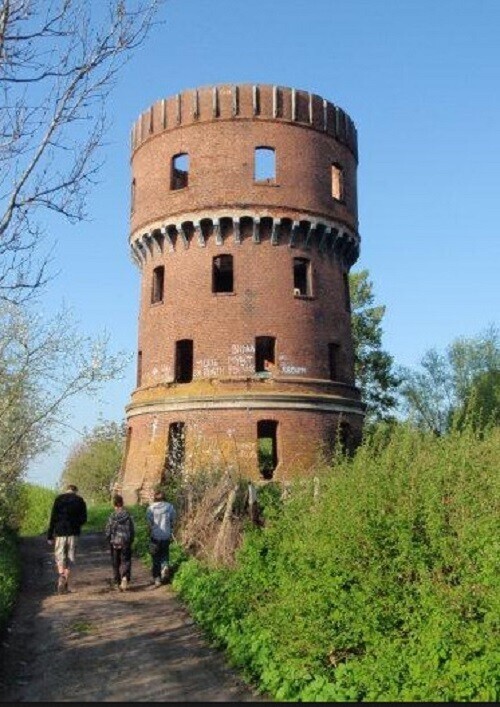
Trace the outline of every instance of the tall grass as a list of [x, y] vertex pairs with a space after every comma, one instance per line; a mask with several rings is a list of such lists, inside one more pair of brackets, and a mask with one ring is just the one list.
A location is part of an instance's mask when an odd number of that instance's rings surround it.
[[479, 439], [470, 429], [437, 438], [401, 426], [388, 441], [384, 433], [369, 439], [352, 460], [340, 457], [332, 468], [318, 473], [318, 481], [296, 483], [281, 513], [262, 530], [249, 532], [238, 556], [236, 569], [211, 570], [192, 560], [182, 565], [174, 583], [196, 619], [210, 636], [253, 681], [279, 701], [497, 701], [500, 696], [500, 670], [498, 634], [500, 611], [498, 572], [499, 540], [500, 429], [493, 429]]

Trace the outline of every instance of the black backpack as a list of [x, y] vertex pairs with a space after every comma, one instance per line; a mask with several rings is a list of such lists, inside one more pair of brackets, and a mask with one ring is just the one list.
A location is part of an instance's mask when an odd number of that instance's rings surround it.
[[114, 548], [122, 548], [131, 544], [131, 531], [130, 527], [131, 521], [129, 516], [126, 517], [121, 519], [113, 519], [111, 525], [110, 541]]

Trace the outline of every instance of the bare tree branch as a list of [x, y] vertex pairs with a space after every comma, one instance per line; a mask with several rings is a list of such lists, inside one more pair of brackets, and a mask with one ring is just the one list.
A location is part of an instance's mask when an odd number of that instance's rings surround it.
[[120, 70], [136, 48], [143, 42], [154, 23], [157, 11], [163, 0], [0, 0], [0, 299], [18, 301], [27, 297], [47, 282], [49, 261], [39, 249], [44, 240], [43, 212], [54, 212], [72, 223], [87, 218], [86, 201], [101, 166], [98, 156], [107, 127], [106, 102]]

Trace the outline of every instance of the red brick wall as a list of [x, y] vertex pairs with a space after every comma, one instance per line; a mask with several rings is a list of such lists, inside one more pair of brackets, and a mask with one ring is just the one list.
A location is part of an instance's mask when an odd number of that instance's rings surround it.
[[[131, 244], [167, 225], [226, 217], [268, 219], [258, 231], [259, 242], [253, 241], [251, 224], [242, 230], [240, 243], [230, 227], [220, 245], [209, 228], [204, 247], [193, 234], [186, 246], [177, 232], [171, 244], [160, 239], [144, 249], [138, 346], [142, 354], [142, 380], [128, 407], [131, 440], [124, 466], [123, 488], [130, 490], [160, 481], [170, 422], [186, 422], [186, 457], [193, 460], [202, 445], [206, 459], [217, 460], [217, 448], [224, 448], [224, 463], [232, 463], [253, 478], [259, 477], [256, 462], [256, 421], [270, 418], [278, 421], [279, 464], [274, 476], [283, 480], [295, 473], [309, 473], [322, 445], [330, 443], [341, 414], [350, 424], [354, 440], [360, 437], [363, 407], [354, 380], [350, 314], [346, 307], [343, 277], [349, 265], [330, 250], [320, 247], [321, 231], [307, 245], [301, 236], [291, 245], [285, 225], [276, 243], [271, 241], [272, 219], [325, 223], [345, 228], [357, 239], [356, 134], [350, 117], [321, 98], [302, 92], [245, 85], [238, 88], [224, 86], [185, 93], [159, 102], [141, 116], [132, 134], [132, 177], [135, 181], [135, 198], [131, 221]], [[276, 337], [276, 365], [271, 379], [263, 381], [255, 375], [253, 348], [256, 336]], [[179, 339], [194, 340], [194, 375], [192, 384], [174, 383], [175, 342]], [[234, 293], [212, 293], [212, 258], [223, 253], [234, 255]], [[254, 183], [254, 148], [273, 147], [276, 152], [276, 178], [272, 184]], [[311, 297], [293, 296], [293, 257], [309, 258], [312, 271]], [[172, 191], [170, 169], [174, 154], [189, 153], [189, 186]], [[331, 163], [341, 164], [345, 179], [345, 198], [343, 204], [331, 196]], [[160, 264], [165, 267], [164, 301], [151, 304], [153, 269]], [[331, 341], [340, 345], [338, 381], [329, 381], [328, 345]], [[242, 401], [250, 400], [248, 410]]]

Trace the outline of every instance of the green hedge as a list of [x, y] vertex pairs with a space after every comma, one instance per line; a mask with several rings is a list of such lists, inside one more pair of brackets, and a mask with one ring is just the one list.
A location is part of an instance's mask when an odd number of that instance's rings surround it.
[[315, 496], [312, 481], [295, 485], [281, 513], [260, 530], [250, 531], [238, 556], [236, 570], [211, 570], [192, 560], [182, 564], [173, 584], [207, 634], [257, 686], [278, 701], [498, 701], [500, 696], [498, 556], [500, 430], [495, 429], [480, 439], [469, 430], [437, 439], [401, 426], [388, 441], [385, 433], [368, 440], [352, 460], [339, 459], [333, 468], [318, 475], [319, 494]]
[[3, 529], [0, 535], [0, 631], [2, 630], [10, 615], [19, 590], [21, 573], [20, 559], [17, 536], [14, 531]]

